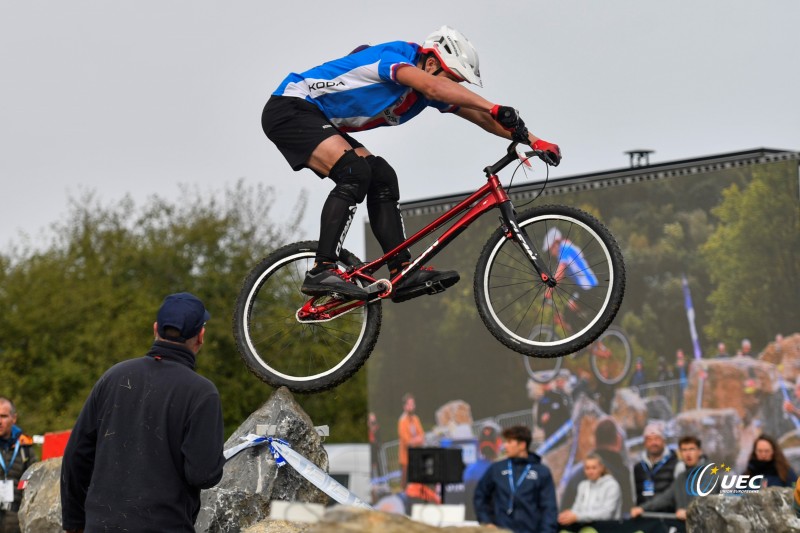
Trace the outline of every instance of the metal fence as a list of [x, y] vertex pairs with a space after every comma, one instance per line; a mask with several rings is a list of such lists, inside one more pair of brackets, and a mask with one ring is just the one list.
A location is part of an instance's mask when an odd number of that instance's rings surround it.
[[672, 380], [649, 383], [631, 388], [638, 391], [639, 395], [643, 398], [662, 396], [666, 399], [672, 409], [673, 413], [681, 410], [683, 400], [682, 396], [683, 392], [680, 379], [674, 379]]

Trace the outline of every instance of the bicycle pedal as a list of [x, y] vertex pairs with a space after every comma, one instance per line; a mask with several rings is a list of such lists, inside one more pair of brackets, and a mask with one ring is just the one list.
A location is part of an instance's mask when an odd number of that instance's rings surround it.
[[440, 293], [445, 291], [447, 287], [440, 281], [429, 281], [425, 283], [425, 285], [427, 294], [432, 295]]

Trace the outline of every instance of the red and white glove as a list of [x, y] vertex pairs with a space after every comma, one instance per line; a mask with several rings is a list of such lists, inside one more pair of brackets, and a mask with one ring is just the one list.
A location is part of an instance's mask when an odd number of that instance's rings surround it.
[[558, 166], [562, 158], [560, 149], [558, 145], [539, 139], [530, 146], [538, 153], [535, 154], [547, 164], [553, 166]]

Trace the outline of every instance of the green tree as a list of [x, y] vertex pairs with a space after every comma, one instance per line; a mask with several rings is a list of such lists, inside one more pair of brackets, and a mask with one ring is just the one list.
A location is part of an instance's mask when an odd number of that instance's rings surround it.
[[[186, 290], [199, 295], [211, 313], [205, 345], [198, 358], [198, 371], [216, 383], [221, 395], [227, 435], [231, 433], [247, 416], [267, 399], [272, 390], [248, 372], [239, 357], [229, 324], [241, 281], [258, 260], [283, 242], [290, 229], [302, 215], [306, 197], [299, 197], [289, 223], [282, 227], [270, 221], [270, 209], [275, 197], [274, 191], [264, 186], [246, 186], [242, 181], [220, 193], [199, 192], [186, 185], [177, 200], [155, 196], [139, 207], [129, 198], [104, 207], [91, 192], [71, 202], [66, 219], [53, 227], [50, 243], [37, 249], [27, 248], [0, 256], [0, 306], [4, 311], [0, 327], [0, 375], [5, 376], [1, 393], [14, 399], [22, 413], [21, 422], [28, 432], [38, 433], [71, 427], [95, 380], [113, 363], [143, 354], [149, 347], [156, 310], [166, 294]], [[331, 424], [333, 439], [363, 437], [366, 412], [366, 394], [363, 379], [330, 394], [327, 401], [311, 397], [298, 398], [315, 422]]]
[[750, 337], [755, 346], [763, 346], [778, 333], [794, 333], [797, 327], [797, 306], [800, 299], [800, 212], [798, 208], [798, 191], [796, 162], [785, 162], [756, 170], [752, 181], [745, 188], [734, 184], [723, 192], [724, 201], [712, 211], [720, 223], [701, 250], [715, 288], [708, 298], [713, 310], [710, 321], [705, 330], [709, 337], [720, 339]]

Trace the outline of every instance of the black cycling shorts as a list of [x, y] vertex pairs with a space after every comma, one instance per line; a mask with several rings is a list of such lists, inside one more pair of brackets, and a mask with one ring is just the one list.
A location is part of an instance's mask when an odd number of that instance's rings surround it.
[[272, 95], [264, 108], [262, 115], [262, 129], [270, 140], [275, 144], [295, 172], [307, 167], [305, 166], [313, 152], [320, 143], [331, 136], [338, 135], [342, 137], [354, 148], [359, 148], [364, 146], [345, 133], [337, 129], [327, 118], [317, 106], [301, 98]]

